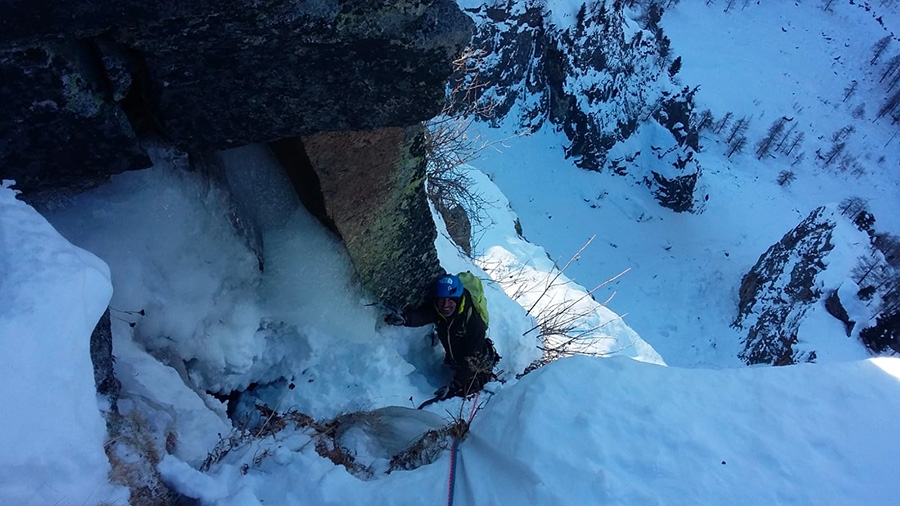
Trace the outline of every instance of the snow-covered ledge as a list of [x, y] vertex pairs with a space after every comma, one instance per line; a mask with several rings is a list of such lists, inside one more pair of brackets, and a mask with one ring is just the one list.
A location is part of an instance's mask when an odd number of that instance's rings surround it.
[[128, 490], [110, 485], [108, 478], [110, 466], [104, 451], [107, 431], [98, 403], [90, 354], [90, 335], [113, 295], [109, 269], [102, 260], [68, 242], [36, 211], [16, 198], [8, 180], [0, 184], [0, 301], [0, 370], [4, 371], [4, 384], [0, 396], [0, 475], [14, 480], [0, 479], [0, 497], [12, 504], [118, 504], [128, 502]]

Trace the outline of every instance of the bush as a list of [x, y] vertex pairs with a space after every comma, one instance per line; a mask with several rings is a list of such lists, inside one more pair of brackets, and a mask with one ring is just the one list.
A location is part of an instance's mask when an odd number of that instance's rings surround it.
[[789, 185], [796, 179], [796, 175], [793, 171], [787, 170], [781, 170], [776, 180], [780, 186], [785, 186]]
[[167, 487], [163, 482], [157, 468], [162, 458], [163, 452], [172, 452], [177, 442], [177, 437], [174, 432], [168, 432], [163, 440], [162, 435], [156, 434], [150, 424], [139, 413], [134, 412], [124, 415], [115, 412], [107, 414], [107, 428], [111, 439], [103, 446], [111, 467], [109, 478], [111, 482], [126, 487], [130, 490], [130, 504], [136, 506], [163, 506], [180, 504], [180, 495]]
[[[515, 269], [499, 264], [495, 266], [481, 265], [504, 289], [510, 298], [520, 303], [536, 324], [522, 335], [528, 335], [536, 332], [542, 357], [527, 367], [521, 376], [560, 358], [576, 355], [605, 356], [632, 346], [633, 343], [620, 343], [617, 349], [610, 351], [598, 351], [598, 344], [604, 341], [613, 341], [617, 339], [603, 331], [609, 322], [597, 325], [585, 325], [585, 321], [594, 320], [597, 307], [581, 303], [592, 296], [597, 290], [611, 283], [626, 273], [628, 269], [595, 287], [577, 299], [567, 299], [557, 303], [550, 302], [556, 297], [556, 289], [565, 287], [566, 282], [560, 280], [565, 271], [595, 238], [591, 237], [584, 246], [561, 267], [557, 265], [541, 279], [535, 279], [533, 272], [527, 272], [526, 265]], [[529, 304], [523, 300], [528, 294], [539, 294]], [[599, 304], [606, 307], [612, 297]]]
[[872, 351], [876, 353], [881, 353], [891, 348], [894, 352], [900, 352], [900, 311], [884, 316], [879, 316], [876, 321], [876, 325], [865, 329], [860, 334], [860, 338], [865, 345]]
[[[476, 191], [474, 182], [462, 167], [477, 159], [481, 152], [488, 147], [502, 141], [491, 142], [483, 140], [480, 135], [472, 135], [470, 128], [475, 117], [486, 119], [492, 118], [495, 104], [491, 101], [479, 102], [476, 92], [486, 84], [479, 82], [479, 69], [483, 67], [484, 51], [468, 48], [454, 62], [454, 73], [457, 77], [449, 89], [444, 107], [439, 115], [426, 123], [426, 193], [429, 199], [448, 225], [467, 221], [461, 227], [457, 227], [454, 239], [469, 255], [472, 248], [468, 245], [473, 225], [482, 226], [481, 220], [484, 215], [480, 210], [492, 204]], [[459, 213], [464, 210], [464, 217]]]

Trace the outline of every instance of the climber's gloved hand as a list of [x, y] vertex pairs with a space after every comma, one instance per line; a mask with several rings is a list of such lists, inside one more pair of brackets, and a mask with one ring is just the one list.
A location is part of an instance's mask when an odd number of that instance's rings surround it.
[[391, 312], [384, 316], [384, 320], [388, 325], [397, 326], [401, 326], [406, 323], [405, 318], [399, 313], [395, 312]]
[[465, 392], [464, 387], [460, 381], [454, 379], [449, 385], [442, 387], [435, 392], [435, 397], [442, 399], [448, 399], [457, 396], [463, 396]]
[[457, 378], [456, 378], [449, 384], [449, 392], [450, 396], [459, 396], [463, 397], [467, 394], [466, 387], [467, 385]]
[[436, 399], [443, 400], [452, 397], [452, 394], [450, 394], [450, 385], [441, 387], [434, 392], [434, 396]]

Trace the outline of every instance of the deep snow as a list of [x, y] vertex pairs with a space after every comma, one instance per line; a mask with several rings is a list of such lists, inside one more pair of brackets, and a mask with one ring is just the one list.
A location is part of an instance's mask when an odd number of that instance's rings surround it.
[[[727, 159], [713, 137], [704, 139], [704, 182], [711, 196], [703, 215], [672, 214], [626, 179], [579, 171], [562, 159], [561, 138], [551, 131], [508, 141], [501, 151], [485, 153], [472, 177], [491, 200], [489, 228], [479, 234], [474, 265], [442, 233], [436, 244], [443, 264], [449, 271], [486, 269], [502, 282], [486, 282], [494, 338], [509, 382], [488, 385], [468, 438], [460, 445], [455, 504], [893, 504], [898, 493], [895, 462], [900, 446], [893, 429], [900, 413], [900, 359], [867, 359], [860, 344], [843, 336], [827, 361], [783, 368], [736, 368], [737, 333], [729, 327], [740, 277], [763, 251], [817, 206], [855, 194], [869, 196], [880, 227], [897, 233], [896, 143], [883, 148], [882, 123], [855, 134], [860, 157], [886, 153], [861, 179], [817, 168], [811, 155], [787, 189], [773, 183], [785, 160], [756, 161], [750, 154]], [[108, 303], [113, 307], [116, 369], [123, 386], [122, 413], [143, 416], [160, 437], [175, 432], [178, 441], [159, 467], [170, 486], [207, 504], [446, 504], [449, 456], [446, 452], [433, 464], [364, 481], [316, 454], [308, 432], [288, 430], [237, 449], [204, 474], [195, 469], [230, 425], [223, 404], [205, 391], [244, 388], [252, 380], [274, 381], [256, 395], [278, 410], [297, 409], [318, 418], [388, 406], [409, 407], [430, 396], [448, 377], [425, 329], [387, 328], [354, 277], [340, 243], [308, 215], [285, 188], [264, 149], [253, 146], [223, 153], [234, 194], [195, 173], [180, 172], [169, 153], [156, 152], [154, 169], [117, 176], [108, 184], [46, 214], [52, 224], [0, 188], [0, 348], [0, 406], [0, 502], [7, 504], [124, 504], [127, 491], [109, 484], [101, 403], [94, 394], [87, 338]], [[867, 12], [841, 4], [833, 17], [821, 17], [812, 3], [761, 5], [726, 14], [701, 2], [683, 2], [663, 19], [675, 52], [684, 56], [681, 80], [702, 85], [699, 106], [781, 114], [779, 106], [797, 100], [819, 136], [843, 126], [831, 106], [855, 68], [831, 69], [832, 52], [808, 51], [787, 61], [796, 82], [822, 85], [822, 91], [808, 92], [804, 84], [791, 100], [772, 92], [771, 79], [751, 80], [762, 69], [779, 68], [764, 50], [731, 43], [738, 25], [745, 39], [786, 47], [846, 22], [858, 55], [881, 36]], [[512, 377], [538, 355], [533, 337], [522, 335], [535, 324], [519, 304], [501, 295], [520, 293], [527, 307], [553, 275], [550, 257], [562, 264], [594, 234], [597, 238], [572, 265], [550, 296], [571, 299], [631, 266], [631, 271], [595, 296], [602, 302], [615, 289], [610, 311], [586, 299], [585, 328], [600, 328], [594, 350], [614, 358], [564, 358], [517, 381]], [[235, 234], [228, 215], [237, 208], [258, 221], [266, 271], [260, 275], [252, 243]], [[402, 440], [402, 434], [381, 440], [358, 433], [358, 456], [381, 466], [379, 447]], [[833, 340], [840, 326], [823, 314], [807, 330]], [[431, 406], [433, 416], [467, 412], [471, 404], [455, 400]], [[416, 414], [397, 430], [411, 437], [430, 421]], [[531, 244], [519, 240], [512, 227], [517, 215]], [[792, 32], [771, 29], [778, 19], [791, 20]], [[265, 192], [249, 178], [267, 173]], [[747, 101], [731, 101], [738, 82]], [[827, 48], [844, 52], [843, 45], [824, 39]], [[714, 58], [745, 65], [716, 65]], [[126, 312], [145, 308], [143, 319]], [[770, 120], [755, 123], [761, 133]]]

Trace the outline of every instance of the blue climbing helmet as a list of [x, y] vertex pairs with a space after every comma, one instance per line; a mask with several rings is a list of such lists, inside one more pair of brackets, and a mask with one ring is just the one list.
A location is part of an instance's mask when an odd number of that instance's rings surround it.
[[461, 280], [457, 276], [451, 275], [445, 275], [438, 280], [435, 285], [434, 296], [436, 298], [460, 298], [463, 294], [463, 285]]

